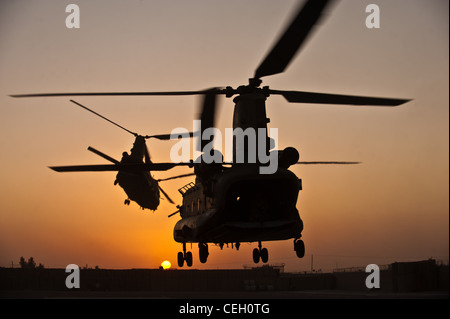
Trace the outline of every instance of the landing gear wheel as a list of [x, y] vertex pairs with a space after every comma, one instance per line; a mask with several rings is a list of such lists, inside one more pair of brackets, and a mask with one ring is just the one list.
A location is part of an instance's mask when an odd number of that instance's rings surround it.
[[190, 252], [186, 252], [186, 243], [183, 243], [183, 252], [179, 252], [177, 256], [178, 265], [180, 268], [183, 267], [184, 263], [184, 261], [186, 261], [186, 265], [191, 268], [193, 259], [192, 257], [192, 253]]
[[124, 204], [128, 206], [129, 204], [130, 206], [130, 200], [128, 199], [127, 198], [124, 202]]
[[268, 261], [268, 252], [267, 248], [262, 248], [262, 245], [260, 240], [258, 243], [258, 248], [255, 248], [253, 251], [253, 259], [254, 263], [259, 263], [260, 259], [263, 263], [267, 263]]
[[178, 264], [178, 265], [180, 268], [183, 267], [184, 263], [184, 257], [183, 252], [178, 252], [177, 258]]
[[201, 263], [206, 263], [209, 254], [208, 249], [208, 245], [205, 243], [199, 243], [199, 258]]
[[303, 241], [301, 240], [294, 240], [294, 249], [298, 258], [303, 258], [305, 254], [305, 246]]
[[260, 259], [260, 252], [258, 248], [254, 248], [253, 253], [253, 259], [254, 263], [259, 263]]
[[268, 261], [268, 252], [267, 248], [263, 248], [262, 250], [261, 248], [260, 254], [261, 260], [263, 263], [267, 263]]
[[192, 254], [193, 253], [189, 251], [189, 252], [186, 253], [185, 256], [186, 265], [189, 267], [191, 267], [193, 262]]

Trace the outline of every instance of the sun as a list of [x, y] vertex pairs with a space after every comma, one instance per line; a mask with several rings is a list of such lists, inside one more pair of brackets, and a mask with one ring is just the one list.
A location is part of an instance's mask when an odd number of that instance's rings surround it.
[[169, 269], [171, 267], [171, 263], [167, 260], [166, 260], [161, 263], [161, 267], [165, 270], [165, 269]]

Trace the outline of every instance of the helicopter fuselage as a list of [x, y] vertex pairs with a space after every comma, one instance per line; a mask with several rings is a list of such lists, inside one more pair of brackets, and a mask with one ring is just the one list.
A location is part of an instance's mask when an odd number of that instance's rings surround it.
[[294, 238], [300, 238], [303, 227], [296, 205], [301, 183], [295, 174], [285, 168], [279, 168], [275, 174], [260, 175], [256, 166], [232, 168], [221, 173], [206, 184], [201, 183], [191, 184], [181, 190], [183, 197], [183, 204], [180, 209], [182, 219], [175, 224], [174, 231], [174, 240], [181, 243], [234, 243], [264, 241], [283, 240]]
[[119, 184], [123, 189], [127, 195], [130, 200], [134, 201], [144, 209], [156, 210], [159, 205], [160, 201], [160, 194], [157, 181], [151, 177], [150, 172], [130, 172], [118, 171], [115, 184]]
[[[157, 181], [152, 177], [148, 171], [123, 171], [119, 170], [114, 184], [119, 184], [124, 190], [128, 197], [124, 204], [129, 204], [130, 200], [134, 201], [144, 209], [156, 210], [160, 202], [160, 193]], [[145, 142], [145, 137], [137, 135], [130, 153], [124, 152], [121, 161], [122, 164], [144, 164], [143, 158], [145, 159], [145, 163], [151, 163], [149, 154]]]

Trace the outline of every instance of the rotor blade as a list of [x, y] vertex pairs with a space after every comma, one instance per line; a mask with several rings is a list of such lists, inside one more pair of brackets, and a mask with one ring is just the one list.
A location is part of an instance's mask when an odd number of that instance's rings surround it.
[[169, 177], [170, 178], [159, 179], [157, 180], [158, 182], [172, 180], [172, 179], [176, 179], [186, 177], [193, 176], [197, 175], [194, 173], [187, 173], [189, 174], [185, 174]]
[[[151, 138], [155, 138], [161, 140], [171, 140], [171, 134], [158, 134], [160, 135], [155, 135], [145, 136], [146, 139]], [[193, 137], [194, 132], [191, 132], [187, 133], [179, 133], [177, 138], [180, 137], [184, 138], [185, 137]]]
[[258, 79], [264, 76], [276, 74], [283, 72], [295, 54], [304, 42], [308, 35], [310, 34], [313, 27], [318, 21], [322, 12], [329, 2], [332, 2], [329, 0], [308, 0], [295, 17], [288, 27], [256, 70], [254, 77]]
[[89, 145], [88, 150], [98, 155], [111, 162], [115, 164], [119, 164], [120, 162], [113, 158], [97, 150], [90, 146]]
[[[216, 96], [215, 91], [217, 89], [213, 88], [205, 92], [202, 104], [202, 109], [200, 115], [201, 125], [201, 129], [200, 136], [203, 137], [203, 133], [206, 129], [213, 128], [214, 126], [216, 110]], [[201, 138], [200, 143], [201, 141], [201, 150], [214, 139], [211, 136], [209, 139], [205, 139]]]
[[58, 166], [48, 167], [51, 169], [58, 172], [78, 172], [99, 171], [118, 171], [120, 165], [106, 164], [102, 165], [84, 165], [62, 166]]
[[359, 164], [362, 162], [354, 162], [336, 161], [301, 161], [303, 162], [298, 162], [295, 164], [306, 165], [310, 165], [323, 164], [327, 165], [328, 164], [337, 164], [342, 165], [340, 164], [347, 165], [355, 164]]
[[130, 163], [124, 164], [120, 164], [88, 165], [61, 166], [53, 166], [48, 168], [58, 172], [78, 172], [101, 171], [113, 171], [134, 172], [159, 171], [163, 171], [171, 169], [177, 166], [189, 166], [193, 164], [189, 163], [152, 163], [148, 164], [140, 163]]
[[164, 190], [158, 185], [159, 190], [163, 193], [166, 198], [171, 204], [175, 204], [174, 202]]
[[135, 136], [139, 135], [138, 134], [129, 130], [122, 126], [112, 121], [96, 112], [81, 104], [73, 100], [70, 100], [70, 101], [79, 106], [92, 113], [109, 122], [126, 131]]
[[[178, 91], [156, 92], [86, 92], [64, 93], [44, 93], [22, 94], [18, 94], [10, 95], [10, 97], [18, 98], [29, 97], [50, 97], [73, 96], [166, 96], [189, 95], [198, 95], [205, 94], [205, 90], [201, 90], [199, 91]], [[218, 94], [226, 94], [225, 90], [217, 89], [215, 93]]]
[[144, 156], [145, 162], [146, 164], [150, 164], [152, 163], [151, 161], [151, 157], [147, 146], [144, 142]]
[[168, 215], [169, 218], [173, 216], [178, 213], [180, 213], [180, 210], [177, 210], [177, 211]]
[[301, 103], [324, 104], [358, 105], [379, 106], [398, 106], [412, 100], [408, 99], [384, 98], [376, 97], [358, 96], [348, 95], [332, 94], [297, 91], [269, 90], [270, 94], [278, 94], [283, 96], [286, 100], [290, 102]]

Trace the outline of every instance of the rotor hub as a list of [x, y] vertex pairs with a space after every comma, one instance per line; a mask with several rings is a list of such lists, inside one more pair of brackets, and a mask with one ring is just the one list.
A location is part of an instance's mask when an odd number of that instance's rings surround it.
[[252, 87], [256, 88], [259, 87], [262, 82], [262, 80], [258, 78], [249, 78], [249, 86]]

